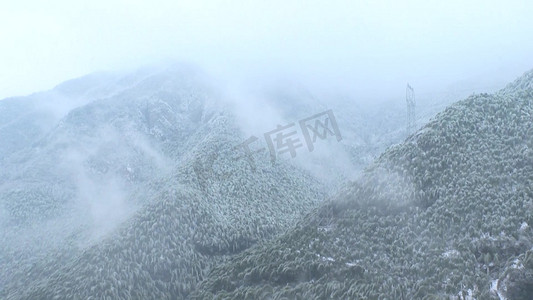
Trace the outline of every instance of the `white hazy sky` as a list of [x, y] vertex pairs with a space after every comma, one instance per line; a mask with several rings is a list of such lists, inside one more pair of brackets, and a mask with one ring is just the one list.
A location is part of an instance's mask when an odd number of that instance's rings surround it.
[[270, 0], [266, 1], [216, 0], [210, 1], [150, 0], [98, 0], [84, 1], [62, 0], [1, 0], [0, 8], [0, 98], [27, 94], [52, 87], [65, 80], [95, 71], [131, 68], [164, 60], [192, 61], [214, 74], [245, 77], [263, 74], [296, 77], [327, 88], [350, 88], [359, 92], [385, 96], [391, 90], [403, 90], [407, 81], [423, 90], [442, 88], [456, 81], [468, 79], [481, 83], [494, 79], [510, 80], [533, 67], [533, 0], [483, 1], [360, 1]]

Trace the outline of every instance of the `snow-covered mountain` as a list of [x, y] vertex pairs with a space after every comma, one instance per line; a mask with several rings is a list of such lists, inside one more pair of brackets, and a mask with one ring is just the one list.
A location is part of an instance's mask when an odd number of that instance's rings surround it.
[[238, 254], [225, 264], [214, 269], [198, 288], [193, 298], [206, 299], [479, 299], [531, 299], [533, 266], [532, 259], [533, 233], [530, 228], [533, 221], [533, 141], [533, 70], [494, 94], [477, 94], [450, 106], [404, 142], [387, 150], [365, 170], [361, 178], [304, 218], [297, 226], [278, 238]]
[[[291, 282], [284, 295], [320, 295], [334, 288], [341, 296], [349, 282], [339, 278], [352, 276], [369, 295], [383, 295], [393, 291], [382, 287], [378, 294], [366, 283], [380, 279], [384, 261], [361, 257], [366, 253], [390, 255], [390, 246], [400, 252], [404, 246], [372, 240], [374, 233], [394, 241], [392, 234], [404, 234], [395, 222], [415, 222], [420, 230], [420, 218], [435, 218], [443, 212], [434, 208], [438, 200], [450, 201], [442, 190], [450, 184], [439, 177], [448, 163], [435, 169], [423, 163], [435, 161], [445, 154], [463, 163], [465, 152], [483, 144], [464, 132], [470, 109], [477, 113], [479, 105], [494, 102], [481, 110], [479, 118], [494, 112], [492, 106], [510, 107], [511, 117], [524, 113], [505, 103], [527, 98], [529, 79], [522, 79], [494, 96], [478, 95], [452, 107], [403, 144], [394, 146], [406, 139], [404, 99], [374, 105], [336, 96], [320, 98], [299, 84], [269, 86], [258, 92], [259, 103], [238, 98], [216, 85], [210, 77], [193, 66], [180, 64], [154, 68], [145, 68], [129, 73], [96, 73], [66, 82], [49, 91], [0, 101], [0, 299], [162, 299], [247, 297], [256, 299], [262, 295], [277, 295], [273, 289]], [[265, 132], [329, 110], [334, 113], [342, 138], [319, 140], [313, 153], [302, 147], [294, 159], [287, 153], [273, 163], [263, 136]], [[420, 127], [452, 98], [420, 103]], [[256, 146], [267, 149], [250, 157], [240, 147], [251, 135], [261, 137]], [[445, 179], [455, 178], [454, 185], [466, 184], [449, 169]], [[362, 170], [390, 145], [389, 149], [361, 176]], [[398, 286], [407, 295], [414, 295], [407, 281]], [[340, 187], [345, 187], [332, 202], [323, 202]], [[500, 115], [481, 127], [489, 132]], [[480, 288], [480, 278], [464, 282]], [[506, 121], [502, 121], [502, 130], [514, 131]], [[403, 264], [392, 265], [394, 272], [402, 272]], [[490, 143], [508, 143], [491, 136]], [[347, 179], [362, 178], [346, 186]], [[450, 254], [460, 250], [447, 245]], [[355, 240], [367, 241], [363, 248]], [[364, 280], [358, 277], [360, 272], [367, 274]], [[478, 167], [487, 161], [475, 162]]]
[[[151, 71], [114, 79], [118, 82], [129, 81], [126, 88], [121, 86], [112, 91], [91, 90], [98, 96], [73, 107], [53, 125], [36, 132], [32, 142], [5, 157], [0, 191], [1, 223], [1, 295], [9, 299], [46, 298], [81, 298], [110, 296], [126, 298], [130, 295], [146, 298], [185, 297], [212, 265], [284, 230], [325, 197], [326, 187], [302, 169], [282, 161], [273, 166], [267, 155], [258, 156], [253, 170], [245, 159], [239, 159], [235, 149], [245, 138], [217, 92], [212, 89], [199, 71], [184, 66], [175, 66], [161, 70]], [[74, 90], [86, 84], [70, 84]], [[33, 102], [19, 99], [30, 107]]]

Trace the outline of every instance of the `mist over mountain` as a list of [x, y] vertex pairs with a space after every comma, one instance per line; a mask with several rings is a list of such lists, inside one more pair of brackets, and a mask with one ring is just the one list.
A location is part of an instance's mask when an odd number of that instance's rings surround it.
[[198, 288], [194, 297], [205, 299], [283, 299], [379, 299], [383, 298], [404, 299], [452, 298], [457, 299], [530, 299], [532, 294], [531, 250], [533, 242], [531, 229], [533, 196], [531, 189], [533, 169], [532, 159], [533, 70], [496, 93], [473, 95], [450, 106], [404, 142], [387, 150], [365, 170], [361, 177], [308, 215], [286, 234], [239, 254], [227, 263], [214, 269]]
[[387, 1], [341, 0], [329, 1], [273, 0], [266, 1], [186, 0], [127, 1], [123, 0], [7, 0], [0, 3], [0, 249], [0, 300], [101, 299], [400, 299], [498, 300], [533, 299], [532, 164], [533, 71], [523, 73], [533, 66], [533, 0], [498, 1], [470, 0], [427, 1], [421, 0]]
[[[392, 297], [398, 299], [473, 295], [480, 299], [499, 296], [521, 300], [530, 283], [530, 217], [531, 131], [532, 71], [495, 93], [467, 95], [473, 90], [453, 87], [447, 93], [417, 97], [417, 132], [408, 136], [404, 95], [374, 103], [341, 94], [322, 93], [300, 83], [280, 81], [230, 89], [191, 64], [173, 64], [122, 72], [95, 73], [60, 84], [50, 91], [0, 101], [0, 280], [0, 299], [108, 299], [321, 298], [355, 299]], [[280, 126], [289, 125], [330, 110], [342, 136], [317, 139], [312, 152], [305, 148], [303, 139], [294, 157], [286, 153], [273, 160], [264, 135]], [[253, 155], [248, 156], [241, 145], [252, 140]]]
[[[186, 297], [214, 264], [286, 229], [333, 190], [301, 168], [282, 159], [273, 165], [268, 154], [258, 156], [253, 166], [234, 148], [246, 139], [228, 102], [223, 100], [223, 94], [212, 87], [203, 73], [197, 69], [186, 65], [175, 65], [170, 67], [140, 70], [132, 74], [95, 74], [62, 84], [52, 91], [17, 99], [8, 99], [0, 102], [7, 116], [14, 115], [3, 129], [15, 141], [17, 130], [32, 132], [31, 140], [4, 150], [0, 190], [2, 274], [0, 295], [9, 299], [90, 297], [151, 298]], [[42, 107], [44, 101], [65, 101], [59, 112], [46, 110], [57, 106]], [[21, 127], [26, 119], [35, 121], [35, 126], [31, 130]], [[108, 256], [112, 251], [117, 257]]]

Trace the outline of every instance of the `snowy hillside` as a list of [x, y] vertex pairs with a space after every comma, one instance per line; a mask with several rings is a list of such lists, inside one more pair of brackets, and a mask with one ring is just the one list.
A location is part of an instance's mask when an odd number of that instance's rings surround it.
[[[200, 74], [187, 68], [174, 67], [150, 74], [145, 74], [137, 83], [108, 97], [98, 98], [72, 109], [51, 128], [30, 145], [6, 158], [0, 196], [2, 219], [1, 244], [2, 296], [10, 298], [47, 298], [53, 294], [74, 296], [114, 294], [121, 286], [113, 278], [133, 287], [138, 284], [124, 268], [137, 274], [146, 287], [137, 291], [140, 297], [186, 295], [213, 263], [242, 250], [287, 228], [326, 195], [324, 186], [305, 172], [282, 161], [272, 167], [267, 155], [258, 158], [254, 171], [244, 159], [236, 159], [234, 146], [240, 144], [245, 137]], [[107, 277], [112, 284], [95, 289], [96, 283]], [[126, 256], [110, 260], [109, 251], [117, 251]], [[158, 270], [154, 269], [154, 259], [162, 260]], [[93, 283], [90, 287], [82, 288], [79, 282]], [[104, 264], [95, 270], [95, 261]], [[105, 268], [107, 275], [98, 273]]]
[[294, 229], [274, 240], [239, 254], [227, 263], [214, 269], [198, 288], [195, 296], [202, 299], [283, 299], [379, 299], [383, 298], [404, 299], [466, 299], [471, 296], [477, 299], [531, 299], [531, 287], [533, 234], [531, 230], [533, 201], [533, 146], [531, 137], [533, 133], [533, 72], [529, 72], [498, 93], [474, 95], [449, 107], [405, 142], [386, 151], [366, 170], [361, 178], [304, 219]]
[[[525, 257], [528, 216], [505, 219], [505, 227], [475, 229], [478, 223], [466, 223], [482, 204], [465, 204], [464, 197], [493, 199], [489, 207], [502, 207], [521, 188], [527, 164], [512, 164], [522, 172], [508, 171], [502, 161], [517, 159], [530, 152], [514, 149], [525, 142], [524, 113], [529, 112], [530, 79], [526, 76], [495, 95], [477, 95], [452, 106], [401, 145], [406, 138], [404, 100], [366, 105], [351, 98], [318, 97], [301, 85], [269, 86], [259, 91], [260, 104], [246, 103], [247, 99], [231, 99], [231, 93], [217, 87], [207, 75], [190, 65], [175, 65], [159, 68], [146, 68], [130, 73], [97, 73], [63, 83], [50, 91], [0, 101], [0, 154], [0, 299], [102, 299], [175, 299], [225, 297], [295, 296], [386, 295], [403, 292], [406, 297], [430, 293], [484, 292], [482, 286], [491, 280], [512, 289], [514, 285], [503, 274], [515, 274], [506, 259]], [[266, 131], [328, 111], [335, 117], [342, 137], [318, 140], [313, 151], [300, 149], [296, 158], [287, 155], [274, 161], [268, 150], [248, 156], [241, 146], [255, 136], [263, 137]], [[421, 270], [430, 270], [421, 254], [424, 249], [435, 249], [446, 258], [460, 256], [465, 265], [483, 272], [463, 280], [449, 275], [454, 265], [421, 280]], [[480, 261], [481, 254], [444, 236], [459, 228], [481, 247], [501, 234], [516, 243], [498, 257], [500, 263]], [[420, 102], [419, 128], [450, 99]], [[429, 283], [451, 279], [444, 289], [429, 290]], [[407, 261], [414, 261], [408, 282], [401, 280]], [[505, 170], [517, 178], [505, 180], [491, 178]], [[482, 180], [463, 180], [478, 167]], [[515, 227], [524, 228], [516, 238], [512, 233]], [[507, 109], [504, 115], [514, 119], [503, 119], [498, 107]], [[424, 244], [417, 244], [433, 235], [440, 236]], [[343, 187], [333, 201], [323, 202]], [[473, 161], [467, 153], [481, 152]], [[264, 140], [253, 146], [268, 148]], [[289, 284], [282, 292], [275, 292], [279, 286]], [[378, 154], [393, 146], [374, 162]], [[389, 284], [376, 285], [383, 278]], [[355, 183], [346, 180], [360, 177]], [[458, 283], [466, 289], [456, 289]]]

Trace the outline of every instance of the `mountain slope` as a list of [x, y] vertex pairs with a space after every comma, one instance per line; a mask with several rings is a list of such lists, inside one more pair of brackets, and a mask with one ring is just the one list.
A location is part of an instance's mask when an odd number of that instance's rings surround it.
[[[223, 106], [216, 103], [218, 95], [207, 87], [201, 77], [188, 69], [179, 68], [166, 70], [148, 76], [131, 87], [109, 97], [95, 100], [72, 110], [51, 130], [33, 146], [24, 149], [10, 157], [7, 179], [0, 188], [0, 201], [4, 216], [0, 234], [0, 250], [2, 279], [0, 297], [10, 299], [47, 299], [100, 298], [108, 296], [114, 299], [145, 298], [169, 299], [186, 297], [213, 265], [288, 228], [325, 197], [326, 188], [306, 172], [282, 160], [272, 165], [267, 152], [256, 157], [256, 168], [252, 169], [233, 147], [245, 141], [239, 127]], [[35, 198], [34, 193], [46, 191], [45, 186], [56, 192]]]
[[498, 298], [498, 294], [513, 299], [529, 299], [532, 282], [531, 256], [528, 251], [533, 245], [533, 236], [528, 224], [533, 223], [533, 79], [533, 72], [529, 72], [498, 93], [474, 95], [449, 107], [404, 143], [387, 150], [365, 171], [361, 178], [304, 219], [293, 229], [279, 238], [241, 253], [225, 264], [214, 269], [198, 288], [193, 298], [210, 299], [242, 298], [247, 299], [326, 299], [374, 299], [379, 298], [410, 299], [459, 297], [463, 299], [470, 296], [480, 299]]

